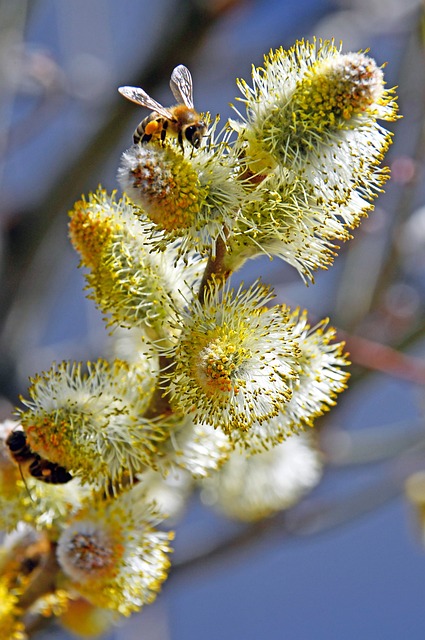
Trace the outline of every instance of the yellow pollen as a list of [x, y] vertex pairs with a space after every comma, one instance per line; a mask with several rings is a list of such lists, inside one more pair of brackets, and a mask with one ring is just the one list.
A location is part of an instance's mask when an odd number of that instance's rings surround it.
[[195, 224], [202, 200], [198, 175], [193, 169], [189, 161], [171, 148], [167, 146], [161, 147], [151, 146], [141, 153], [137, 166], [131, 170], [131, 181], [133, 188], [137, 190], [142, 205], [150, 219], [161, 228], [169, 232], [182, 232]]
[[306, 74], [300, 83], [294, 94], [294, 117], [298, 123], [303, 122], [310, 128], [314, 127], [318, 130], [323, 130], [330, 126], [334, 126], [338, 119], [347, 121], [356, 114], [364, 111], [377, 100], [382, 92], [382, 73], [372, 60], [363, 55], [357, 54], [339, 55], [331, 59], [317, 61]]
[[[69, 225], [69, 232], [72, 244], [81, 257], [84, 265], [90, 268], [95, 267], [98, 263], [105, 245], [111, 236], [113, 231], [110, 221], [105, 218], [103, 219], [98, 215], [91, 213], [86, 203], [82, 201], [77, 203], [74, 209], [70, 214], [71, 218]], [[86, 205], [85, 209], [82, 205]]]
[[250, 355], [249, 350], [241, 346], [238, 347], [231, 341], [237, 339], [240, 343], [240, 339], [235, 331], [228, 331], [222, 335], [213, 339], [209, 339], [205, 346], [200, 352], [200, 366], [197, 368], [199, 373], [198, 378], [207, 393], [222, 392], [227, 394], [232, 392], [239, 393], [240, 383], [237, 373], [240, 366]]

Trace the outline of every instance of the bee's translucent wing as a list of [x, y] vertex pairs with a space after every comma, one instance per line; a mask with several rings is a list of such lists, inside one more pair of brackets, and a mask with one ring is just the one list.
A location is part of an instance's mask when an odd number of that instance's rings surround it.
[[143, 106], [156, 112], [167, 119], [173, 119], [173, 116], [171, 112], [153, 99], [141, 88], [129, 86], [118, 87], [118, 91], [129, 100], [139, 105]]
[[173, 70], [170, 81], [170, 87], [175, 98], [178, 102], [183, 104], [190, 108], [194, 108], [193, 99], [193, 86], [192, 77], [188, 69], [183, 65], [179, 65]]

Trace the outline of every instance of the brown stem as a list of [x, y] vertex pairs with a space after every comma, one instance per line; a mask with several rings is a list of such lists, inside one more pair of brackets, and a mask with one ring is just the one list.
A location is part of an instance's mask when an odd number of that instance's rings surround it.
[[224, 261], [227, 251], [226, 243], [220, 235], [216, 242], [216, 252], [214, 257], [210, 255], [201, 283], [198, 298], [202, 305], [205, 299], [205, 294], [207, 286], [210, 281], [214, 276], [219, 278], [224, 282], [230, 275], [231, 271], [226, 267]]
[[[172, 414], [172, 410], [170, 405], [163, 386], [160, 379], [159, 382], [151, 398], [148, 409], [144, 415], [145, 418], [149, 419], [153, 419], [160, 416]], [[166, 370], [168, 371], [173, 366], [173, 362], [169, 356], [159, 355], [159, 366], [161, 371]]]

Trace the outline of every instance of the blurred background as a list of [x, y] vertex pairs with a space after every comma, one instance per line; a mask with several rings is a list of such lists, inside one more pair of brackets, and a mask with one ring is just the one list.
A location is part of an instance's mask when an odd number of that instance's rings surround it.
[[[307, 309], [312, 322], [328, 315], [352, 354], [352, 381], [335, 409], [317, 425], [327, 466], [323, 482], [298, 506], [254, 526], [239, 526], [210, 512], [195, 495], [177, 529], [173, 571], [156, 602], [106, 635], [107, 640], [258, 640], [311, 640], [374, 638], [421, 640], [425, 637], [425, 556], [414, 511], [404, 496], [405, 479], [425, 468], [424, 387], [425, 224], [424, 137], [425, 83], [425, 10], [420, 0], [160, 0], [72, 0], [4, 0], [0, 2], [0, 230], [0, 419], [8, 418], [28, 386], [28, 377], [62, 359], [93, 359], [102, 355], [107, 334], [98, 311], [84, 295], [84, 278], [67, 237], [67, 212], [79, 197], [101, 184], [108, 190], [117, 188], [116, 171], [121, 153], [130, 145], [133, 130], [146, 113], [122, 98], [116, 88], [124, 84], [141, 86], [166, 106], [172, 102], [168, 82], [172, 67], [184, 62], [193, 72], [196, 109], [228, 118], [237, 93], [235, 77], [250, 78], [250, 70], [272, 48], [292, 46], [297, 38], [332, 38], [343, 43], [343, 52], [368, 49], [379, 65], [386, 63], [387, 86], [397, 85], [402, 119], [393, 124], [394, 143], [385, 161], [391, 166], [392, 177], [372, 214], [354, 234], [329, 271], [318, 273], [315, 285], [306, 287], [291, 267], [265, 258], [251, 263], [235, 278], [247, 282], [260, 275], [277, 289], [279, 301]], [[40, 634], [40, 638], [71, 638], [55, 627]]]

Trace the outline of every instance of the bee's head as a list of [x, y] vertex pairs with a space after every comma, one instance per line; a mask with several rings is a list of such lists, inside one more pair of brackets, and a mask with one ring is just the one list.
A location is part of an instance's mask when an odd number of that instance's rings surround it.
[[26, 446], [26, 435], [24, 431], [20, 430], [15, 430], [10, 433], [7, 438], [6, 443], [12, 453], [20, 450]]
[[184, 135], [189, 142], [196, 148], [199, 148], [202, 138], [205, 134], [207, 128], [205, 122], [200, 121], [195, 124], [187, 125], [184, 130]]

